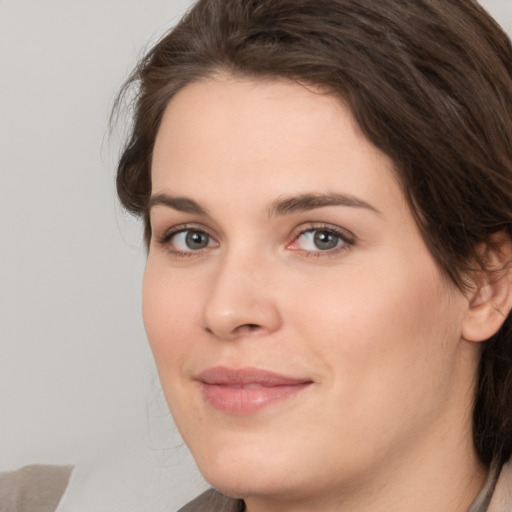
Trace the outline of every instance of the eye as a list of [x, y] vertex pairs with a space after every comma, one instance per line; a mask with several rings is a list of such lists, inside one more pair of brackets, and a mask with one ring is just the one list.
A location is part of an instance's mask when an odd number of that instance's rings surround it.
[[330, 227], [320, 227], [318, 228], [311, 228], [300, 232], [288, 247], [290, 249], [303, 251], [307, 253], [336, 252], [346, 248], [354, 243], [352, 239], [342, 232]]
[[191, 254], [191, 253], [200, 251], [209, 247], [214, 247], [218, 245], [209, 234], [204, 231], [196, 229], [182, 229], [166, 234], [160, 241], [160, 243], [168, 248], [171, 253], [181, 255]]

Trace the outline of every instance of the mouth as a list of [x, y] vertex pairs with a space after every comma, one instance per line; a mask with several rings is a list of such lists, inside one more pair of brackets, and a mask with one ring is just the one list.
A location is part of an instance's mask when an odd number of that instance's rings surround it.
[[309, 387], [314, 382], [309, 379], [291, 377], [260, 369], [250, 367], [235, 369], [218, 366], [206, 370], [200, 373], [196, 378], [200, 385], [203, 396], [207, 403], [216, 409], [229, 414], [247, 415], [258, 411], [274, 403], [286, 400]]

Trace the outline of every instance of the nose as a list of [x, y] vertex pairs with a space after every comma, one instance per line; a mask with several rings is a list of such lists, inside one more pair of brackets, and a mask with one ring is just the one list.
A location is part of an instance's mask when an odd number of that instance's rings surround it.
[[207, 332], [219, 339], [232, 340], [246, 336], [264, 336], [272, 333], [280, 328], [282, 321], [271, 281], [270, 272], [266, 272], [264, 264], [254, 258], [231, 257], [226, 259], [218, 266], [210, 284], [210, 288], [204, 304], [203, 313], [203, 326]]

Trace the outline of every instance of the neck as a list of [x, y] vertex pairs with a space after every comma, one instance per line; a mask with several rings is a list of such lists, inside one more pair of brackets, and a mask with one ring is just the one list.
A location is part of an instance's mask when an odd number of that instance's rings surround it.
[[342, 511], [359, 512], [409, 512], [413, 510], [420, 512], [467, 512], [484, 485], [489, 470], [480, 463], [474, 451], [465, 454], [455, 455], [441, 464], [432, 466], [428, 457], [421, 463], [412, 463], [389, 467], [381, 473], [379, 478], [375, 478], [375, 472], [371, 476], [371, 481], [363, 476], [359, 480], [333, 492], [326, 490], [323, 494], [312, 497], [301, 496], [290, 499], [279, 497], [250, 497], [246, 499], [246, 512], [338, 512]]

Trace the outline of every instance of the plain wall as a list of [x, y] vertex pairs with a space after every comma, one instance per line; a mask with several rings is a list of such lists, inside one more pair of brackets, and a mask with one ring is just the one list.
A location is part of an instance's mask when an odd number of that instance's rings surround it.
[[98, 0], [78, 1], [56, 0], [0, 0], [0, 409], [0, 471], [32, 462], [64, 463], [73, 462], [102, 439], [121, 431], [135, 414], [144, 415], [153, 372], [140, 314], [140, 284], [144, 261], [140, 225], [121, 211], [114, 194], [114, 172], [119, 140], [108, 137], [108, 119], [114, 97], [147, 42], [162, 34], [191, 4], [186, 0]]
[[[0, 433], [0, 471], [36, 462], [57, 464], [74, 463], [120, 436], [137, 437], [143, 429], [157, 429], [152, 438], [156, 445], [166, 447], [178, 444], [174, 432], [157, 431], [171, 419], [162, 411], [161, 398], [141, 320], [140, 289], [144, 260], [139, 224], [126, 216], [117, 205], [114, 193], [115, 158], [118, 153], [118, 139], [107, 139], [108, 117], [114, 96], [144, 46], [173, 24], [191, 3], [187, 0], [0, 0]], [[512, 0], [481, 1], [512, 34]]]

